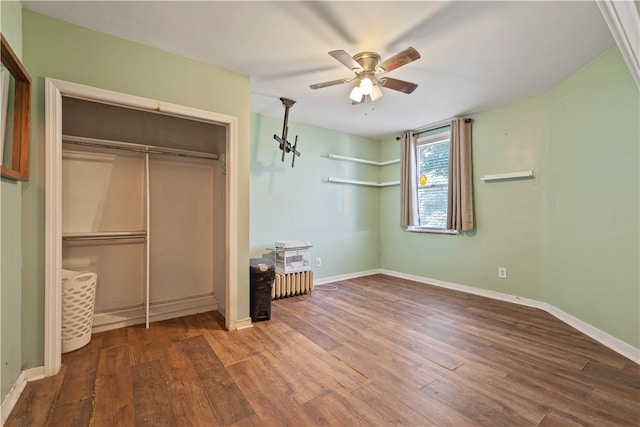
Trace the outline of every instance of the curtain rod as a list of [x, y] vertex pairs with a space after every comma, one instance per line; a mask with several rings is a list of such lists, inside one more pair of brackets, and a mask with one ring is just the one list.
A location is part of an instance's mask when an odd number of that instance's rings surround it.
[[[426, 129], [418, 132], [416, 132], [412, 133], [417, 136], [423, 133], [430, 132], [435, 130], [444, 129], [450, 127], [450, 123], [448, 124], [439, 126]], [[472, 122], [472, 119], [468, 118], [466, 118], [464, 123], [468, 123]], [[402, 138], [399, 136], [395, 137], [396, 141], [398, 141]]]

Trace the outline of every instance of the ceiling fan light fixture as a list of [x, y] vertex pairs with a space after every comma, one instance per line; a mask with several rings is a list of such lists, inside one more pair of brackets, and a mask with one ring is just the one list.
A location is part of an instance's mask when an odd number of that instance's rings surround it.
[[414, 83], [382, 76], [378, 76], [408, 64], [420, 58], [420, 54], [414, 48], [410, 47], [382, 61], [379, 54], [375, 52], [365, 51], [352, 56], [343, 50], [336, 50], [329, 52], [332, 57], [351, 70], [356, 75], [351, 78], [333, 80], [311, 85], [310, 89], [317, 89], [335, 85], [357, 81], [357, 86], [353, 88], [349, 96], [354, 104], [359, 104], [368, 95], [372, 102], [383, 97], [382, 87], [407, 94], [411, 93], [419, 86]]
[[361, 89], [359, 86], [355, 86], [351, 92], [349, 96], [350, 99], [355, 102], [358, 103], [362, 101], [363, 94]]
[[383, 93], [379, 85], [377, 84], [375, 85], [374, 85], [371, 92], [370, 97], [372, 101], [375, 101], [383, 96]]
[[373, 84], [372, 80], [368, 77], [364, 77], [361, 81], [359, 86], [361, 91], [363, 95], [370, 95], [373, 89]]

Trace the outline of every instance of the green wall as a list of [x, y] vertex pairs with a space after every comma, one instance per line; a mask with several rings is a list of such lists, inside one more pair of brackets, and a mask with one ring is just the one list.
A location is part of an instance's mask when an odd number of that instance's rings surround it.
[[[638, 90], [617, 48], [613, 48], [600, 58], [546, 93], [500, 108], [473, 115], [473, 148], [476, 231], [455, 236], [403, 232], [399, 227], [399, 193], [397, 188], [383, 189], [381, 195], [381, 265], [385, 269], [504, 293], [546, 302], [635, 347], [640, 347], [639, 207], [639, 132], [640, 118]], [[483, 174], [534, 170], [535, 179], [486, 182], [479, 180]], [[397, 155], [399, 148], [395, 141], [382, 141], [383, 158]], [[508, 279], [497, 279], [497, 266], [508, 267]]]
[[[0, 183], [0, 336], [0, 353], [1, 357], [0, 380], [0, 402], [4, 398], [22, 370], [21, 333], [21, 261], [22, 193], [23, 183], [1, 178]], [[22, 10], [18, 1], [4, 1], [0, 2], [0, 30], [18, 57], [22, 59]]]
[[613, 49], [597, 61], [557, 86], [545, 96], [549, 134], [546, 154], [545, 210], [546, 216], [544, 297], [549, 303], [635, 346], [640, 348], [640, 231], [639, 227], [640, 99], [639, 92], [617, 49]]
[[[328, 153], [379, 161], [379, 141], [349, 135], [321, 128], [289, 122], [288, 140], [294, 141], [298, 134], [298, 148], [302, 155], [295, 160], [295, 168], [291, 167], [291, 154], [286, 155], [284, 163], [273, 134], [281, 135], [284, 120], [253, 114], [251, 122], [251, 173], [250, 244], [252, 257], [259, 257], [270, 253], [265, 249], [273, 247], [275, 241], [286, 240], [306, 240], [312, 242], [311, 256], [315, 279], [375, 269], [379, 267], [379, 188], [326, 182], [328, 177], [373, 181], [379, 181], [380, 171], [378, 166], [362, 164], [328, 158]], [[319, 256], [322, 260], [322, 267], [315, 267], [315, 260]], [[290, 110], [290, 117], [295, 117], [295, 106]]]
[[[540, 178], [526, 180], [491, 182], [479, 181], [482, 175], [528, 170], [532, 170], [540, 177], [541, 163], [538, 142], [542, 137], [540, 100], [532, 99], [473, 116], [473, 176], [476, 231], [451, 235], [404, 232], [399, 226], [399, 188], [383, 189], [381, 208], [382, 240], [382, 267], [394, 271], [541, 300], [542, 254], [542, 215]], [[383, 142], [384, 149], [399, 155], [399, 144], [395, 140]], [[498, 266], [507, 266], [508, 280], [497, 279]], [[399, 166], [394, 166], [395, 170], [387, 172], [399, 176]]]
[[43, 365], [44, 279], [44, 227], [45, 209], [44, 186], [45, 182], [44, 159], [44, 76], [60, 79], [234, 116], [238, 118], [238, 252], [238, 318], [249, 317], [248, 297], [249, 219], [249, 78], [223, 69], [69, 24], [25, 10], [23, 14], [23, 38], [24, 62], [33, 80], [31, 142], [31, 180], [24, 186], [23, 203], [23, 302], [22, 319], [23, 323], [22, 346], [24, 368]]

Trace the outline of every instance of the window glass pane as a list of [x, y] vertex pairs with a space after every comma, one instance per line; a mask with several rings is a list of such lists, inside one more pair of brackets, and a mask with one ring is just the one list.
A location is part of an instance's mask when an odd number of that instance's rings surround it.
[[446, 229], [447, 203], [447, 199], [449, 175], [449, 150], [450, 144], [448, 139], [443, 141], [420, 146], [418, 148], [418, 201], [420, 222], [420, 226], [424, 227]]

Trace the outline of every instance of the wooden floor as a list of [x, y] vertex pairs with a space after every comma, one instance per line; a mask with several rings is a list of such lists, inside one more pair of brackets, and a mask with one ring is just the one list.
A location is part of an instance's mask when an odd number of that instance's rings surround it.
[[253, 328], [231, 332], [223, 330], [223, 319], [215, 312], [155, 323], [148, 329], [133, 327], [96, 334], [85, 348], [63, 355], [62, 371], [56, 376], [28, 384], [5, 426], [202, 426], [225, 425], [248, 426], [374, 425], [413, 426], [579, 426], [638, 426], [640, 422], [640, 367], [542, 311], [381, 275], [337, 282], [337, 290], [317, 289], [314, 294], [273, 301], [271, 321], [257, 322]]

